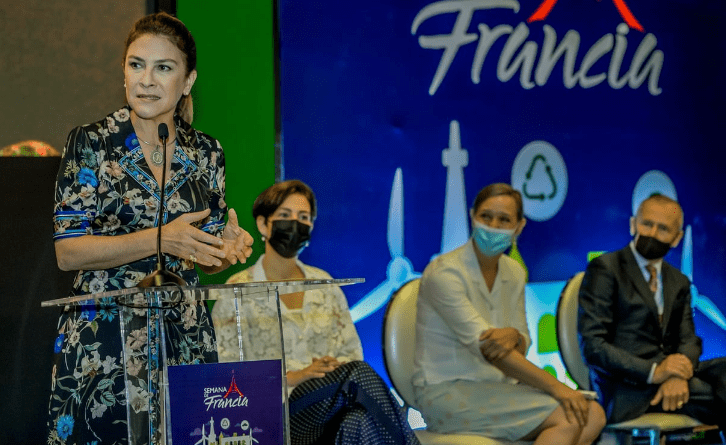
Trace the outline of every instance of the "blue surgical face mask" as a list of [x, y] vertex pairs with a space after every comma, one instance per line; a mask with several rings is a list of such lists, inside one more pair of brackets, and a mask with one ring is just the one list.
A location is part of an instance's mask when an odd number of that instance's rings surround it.
[[495, 256], [502, 253], [511, 246], [514, 235], [516, 229], [499, 229], [490, 227], [474, 220], [473, 223], [474, 227], [473, 234], [474, 241], [481, 252], [486, 256]]

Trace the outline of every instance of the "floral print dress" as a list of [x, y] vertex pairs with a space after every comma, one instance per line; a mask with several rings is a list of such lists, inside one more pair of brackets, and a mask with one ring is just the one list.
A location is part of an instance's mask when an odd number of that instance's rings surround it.
[[[127, 443], [127, 404], [131, 416], [142, 414], [156, 415], [157, 408], [151, 401], [157, 388], [149, 381], [148, 354], [154, 358], [159, 351], [147, 351], [147, 339], [155, 330], [147, 330], [147, 317], [153, 320], [161, 312], [165, 329], [167, 364], [216, 362], [215, 338], [208, 310], [203, 303], [187, 302], [161, 311], [146, 309], [143, 295], [134, 296], [133, 310], [125, 311], [111, 298], [78, 306], [68, 306], [61, 313], [54, 349], [55, 356], [52, 374], [47, 443], [84, 445]], [[84, 235], [115, 236], [157, 226], [160, 189], [145, 159], [131, 122], [129, 107], [124, 107], [98, 122], [76, 128], [69, 134], [57, 178], [54, 217], [54, 240]], [[221, 237], [226, 209], [224, 198], [224, 155], [218, 141], [194, 129], [175, 115], [176, 145], [165, 191], [164, 224], [185, 213], [211, 209], [211, 215], [196, 227]], [[76, 276], [71, 295], [90, 294], [134, 287], [156, 267], [154, 256], [104, 270], [80, 270]], [[165, 254], [168, 269], [183, 278], [189, 286], [198, 284], [198, 277], [192, 262]], [[125, 340], [121, 339], [120, 319], [123, 315], [128, 334]], [[129, 376], [128, 387], [124, 379], [124, 366]], [[123, 357], [122, 349], [126, 349], [126, 363]]]

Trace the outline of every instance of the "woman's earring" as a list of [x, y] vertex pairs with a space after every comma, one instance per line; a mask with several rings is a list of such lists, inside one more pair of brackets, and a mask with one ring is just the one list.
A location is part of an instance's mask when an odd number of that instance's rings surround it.
[[266, 237], [265, 235], [261, 235], [261, 241], [264, 242], [266, 241]]

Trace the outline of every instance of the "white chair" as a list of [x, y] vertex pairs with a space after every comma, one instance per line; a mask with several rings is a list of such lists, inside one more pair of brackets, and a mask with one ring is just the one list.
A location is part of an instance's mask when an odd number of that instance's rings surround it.
[[[415, 409], [415, 399], [413, 387], [411, 380], [413, 373], [413, 361], [415, 346], [415, 336], [416, 304], [420, 279], [415, 279], [402, 286], [392, 297], [387, 306], [383, 324], [383, 354], [385, 366], [389, 377], [395, 389], [407, 406]], [[529, 444], [531, 442], [513, 442], [497, 440], [474, 434], [444, 434], [428, 431], [424, 429], [418, 429], [414, 431], [422, 445], [478, 445]]]
[[[706, 431], [710, 431], [712, 436], [719, 437], [717, 427], [702, 424], [698, 421], [688, 416], [680, 414], [656, 413], [649, 413], [629, 421], [607, 425], [603, 431], [600, 444], [613, 443], [623, 443], [627, 444], [647, 442], [652, 445], [668, 443], [670, 438], [686, 443], [685, 437], [693, 436], [693, 440], [702, 439]], [[581, 389], [590, 390], [589, 370], [583, 359], [579, 343], [577, 324], [579, 302], [578, 297], [579, 291], [585, 272], [580, 272], [569, 279], [560, 296], [556, 315], [557, 337], [560, 353], [564, 364], [570, 376]], [[720, 440], [714, 443], [723, 443]]]

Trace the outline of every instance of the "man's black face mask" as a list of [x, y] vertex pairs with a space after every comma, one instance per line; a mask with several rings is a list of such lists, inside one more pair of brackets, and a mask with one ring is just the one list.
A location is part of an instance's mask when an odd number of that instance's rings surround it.
[[662, 258], [667, 254], [671, 247], [670, 243], [665, 243], [653, 237], [638, 234], [635, 246], [636, 251], [646, 259], [651, 260]]

